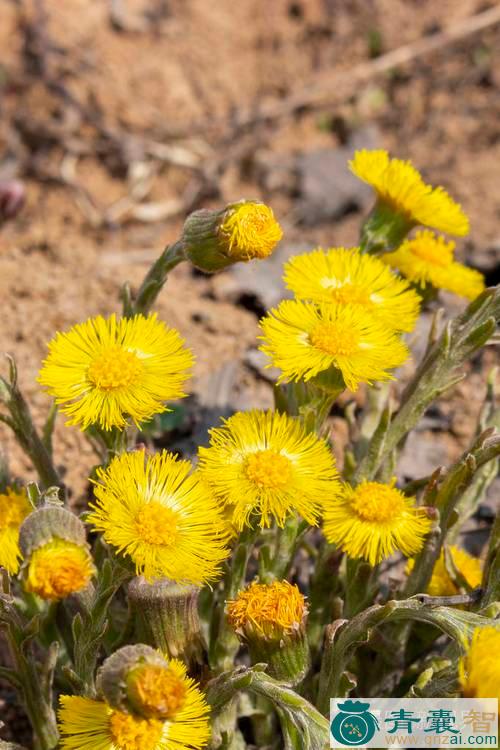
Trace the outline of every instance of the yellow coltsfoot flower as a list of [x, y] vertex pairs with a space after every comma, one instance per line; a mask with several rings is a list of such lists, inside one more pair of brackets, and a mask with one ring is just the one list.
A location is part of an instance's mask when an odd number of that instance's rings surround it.
[[201, 210], [193, 213], [186, 220], [183, 231], [182, 240], [186, 257], [197, 267], [206, 272], [213, 273], [239, 261], [245, 262], [255, 259], [264, 259], [270, 255], [282, 237], [283, 232], [270, 207], [258, 201], [248, 201], [244, 200], [227, 205], [222, 211]]
[[477, 297], [485, 288], [484, 278], [481, 273], [454, 260], [455, 243], [428, 230], [423, 230], [416, 233], [414, 238], [405, 241], [396, 251], [382, 255], [380, 259], [393, 268], [397, 269], [410, 281], [424, 288], [429, 284], [436, 288], [448, 291], [471, 300]]
[[18, 573], [21, 556], [21, 551], [19, 545], [19, 530], [23, 521], [33, 510], [25, 490], [14, 487], [7, 487], [0, 495], [0, 567], [4, 567], [12, 576]]
[[107, 319], [99, 316], [75, 326], [65, 333], [58, 333], [49, 345], [49, 354], [42, 367], [38, 380], [62, 407], [62, 411], [70, 417], [69, 424], [79, 424], [83, 430], [95, 423], [107, 430], [115, 427], [125, 429], [130, 418], [137, 424], [166, 409], [164, 402], [183, 397], [183, 387], [193, 363], [193, 356], [176, 330], [170, 329], [154, 315], [118, 319], [113, 315]]
[[140, 450], [116, 456], [106, 469], [99, 469], [95, 492], [96, 501], [87, 519], [94, 529], [103, 533], [104, 540], [116, 549], [117, 553], [129, 557], [135, 565], [137, 573], [147, 578], [166, 577], [178, 582], [200, 584], [215, 580], [219, 574], [221, 564], [229, 553], [225, 545], [227, 531], [218, 502], [208, 487], [199, 480], [197, 473], [191, 473], [191, 464], [165, 451], [149, 456]]
[[[195, 682], [187, 676], [184, 664], [172, 659], [169, 664], [170, 684], [163, 683], [163, 687], [169, 691], [166, 701], [161, 698], [160, 703], [164, 706], [168, 703], [170, 708], [175, 704], [167, 719], [150, 718], [114, 709], [103, 701], [74, 696], [61, 695], [58, 714], [62, 750], [200, 750], [205, 747], [210, 736], [209, 709], [203, 695]], [[146, 689], [148, 700], [158, 698], [157, 692]]]
[[500, 629], [493, 627], [475, 628], [469, 648], [465, 656], [459, 661], [459, 680], [462, 696], [469, 698], [497, 698], [500, 702], [500, 661], [498, 657], [500, 650]]
[[325, 441], [306, 431], [299, 420], [284, 414], [254, 410], [246, 413], [238, 413], [226, 420], [223, 426], [210, 430], [210, 448], [199, 447], [200, 473], [223, 503], [232, 510], [233, 523], [240, 530], [252, 523], [254, 515], [262, 527], [269, 527], [273, 517], [279, 526], [283, 526], [288, 515], [298, 513], [311, 524], [316, 524], [324, 495], [335, 495], [339, 488], [338, 477], [333, 456]]
[[307, 608], [304, 597], [297, 587], [284, 580], [266, 584], [254, 582], [238, 594], [235, 600], [227, 602], [227, 615], [229, 623], [244, 643], [248, 645], [252, 663], [262, 662], [266, 663], [269, 674], [277, 680], [293, 685], [297, 684], [307, 673], [309, 666], [309, 652], [305, 628], [307, 616]]
[[[473, 589], [481, 585], [482, 577], [482, 563], [478, 558], [474, 557], [459, 547], [452, 545], [447, 548], [449, 556], [449, 562], [452, 568], [455, 568], [459, 576]], [[444, 548], [434, 566], [431, 579], [427, 588], [427, 593], [432, 596], [453, 596], [459, 593], [459, 588], [456, 584], [448, 568], [445, 549]], [[410, 572], [413, 566], [413, 561], [409, 561], [407, 570]]]
[[414, 498], [407, 497], [395, 487], [395, 479], [389, 484], [366, 481], [361, 482], [357, 487], [345, 485], [340, 497], [325, 502], [324, 513], [324, 533], [328, 541], [336, 545], [352, 558], [362, 558], [374, 566], [393, 554], [397, 550], [407, 556], [416, 554], [422, 548], [426, 534], [431, 530], [432, 522], [426, 513], [425, 509], [416, 507]]
[[323, 304], [317, 305], [296, 300], [285, 300], [260, 321], [260, 325], [263, 333], [261, 350], [270, 357], [272, 365], [283, 371], [278, 381], [307, 381], [318, 376], [325, 377], [334, 369], [341, 374], [346, 386], [354, 392], [360, 384], [393, 379], [389, 371], [403, 364], [409, 355], [409, 351], [396, 332], [375, 318], [372, 312], [359, 305]]
[[85, 589], [95, 572], [92, 559], [87, 549], [75, 543], [56, 538], [35, 550], [31, 556], [26, 570], [25, 589], [47, 600], [58, 600]]
[[284, 279], [288, 288], [292, 290], [297, 298], [319, 303], [334, 303], [358, 306], [372, 313], [379, 322], [397, 331], [410, 331], [414, 328], [420, 309], [420, 297], [406, 282], [395, 275], [376, 257], [361, 254], [359, 248], [332, 248], [327, 250], [318, 249], [292, 258], [285, 264]]

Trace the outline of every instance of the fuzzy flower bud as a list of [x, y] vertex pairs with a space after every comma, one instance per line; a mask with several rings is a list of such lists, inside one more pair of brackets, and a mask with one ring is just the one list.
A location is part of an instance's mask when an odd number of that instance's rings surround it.
[[293, 686], [298, 684], [305, 676], [309, 668], [309, 651], [305, 628], [307, 613], [307, 608], [304, 597], [296, 586], [284, 581], [276, 581], [271, 584], [261, 584], [254, 582], [246, 589], [240, 592], [235, 600], [229, 601], [227, 605], [227, 616], [230, 624], [242, 641], [248, 645], [252, 663], [265, 662], [268, 666], [267, 672], [277, 680]]
[[239, 261], [245, 262], [254, 259], [262, 259], [268, 257], [282, 237], [282, 230], [271, 209], [266, 204], [256, 201], [242, 201], [227, 205], [222, 211], [202, 210], [192, 213], [185, 222], [182, 238], [186, 257], [199, 269], [209, 273], [213, 273]]
[[185, 705], [188, 688], [185, 678], [175, 669], [175, 664], [171, 664], [158, 652], [146, 645], [138, 644], [122, 648], [105, 661], [98, 674], [98, 688], [109, 705], [113, 708], [123, 712], [137, 714], [147, 719], [155, 719], [172, 720]]
[[62, 507], [48, 503], [28, 516], [21, 526], [19, 536], [19, 545], [24, 559], [22, 571], [25, 589], [45, 599], [54, 600], [62, 599], [87, 587], [95, 571], [86, 538], [84, 525], [74, 514]]
[[130, 584], [128, 590], [129, 598], [137, 616], [139, 632], [143, 640], [167, 654], [172, 658], [178, 658], [188, 664], [194, 672], [205, 662], [205, 647], [198, 612], [199, 587], [192, 585], [182, 585], [165, 578], [149, 583], [142, 577], [136, 577]]

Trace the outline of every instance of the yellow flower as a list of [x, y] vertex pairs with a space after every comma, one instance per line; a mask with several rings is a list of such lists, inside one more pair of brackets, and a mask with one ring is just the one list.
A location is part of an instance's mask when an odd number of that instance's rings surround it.
[[381, 260], [392, 267], [399, 270], [407, 279], [424, 287], [429, 283], [434, 287], [449, 291], [472, 300], [480, 294], [485, 288], [484, 278], [481, 273], [454, 260], [455, 242], [448, 241], [429, 230], [423, 230], [416, 233], [414, 239], [406, 240], [396, 251], [382, 255]]
[[61, 539], [56, 538], [35, 550], [29, 558], [25, 581], [26, 590], [34, 593], [44, 599], [58, 600], [84, 589], [89, 583], [95, 571], [91, 557], [86, 547]]
[[[450, 546], [448, 549], [452, 564], [471, 588], [476, 588], [481, 585], [482, 577], [482, 566], [480, 560], [470, 555], [464, 550], [456, 546]], [[448, 572], [446, 565], [445, 551], [442, 550], [440, 556], [434, 566], [432, 577], [427, 589], [427, 593], [432, 596], [452, 596], [458, 594], [459, 590]], [[413, 561], [409, 561], [408, 569], [411, 570]]]
[[347, 387], [354, 392], [360, 383], [393, 379], [388, 371], [401, 365], [409, 355], [408, 349], [395, 332], [377, 320], [369, 310], [359, 306], [323, 303], [319, 305], [295, 300], [285, 300], [260, 321], [264, 343], [261, 349], [272, 359], [272, 364], [282, 370], [281, 380], [308, 380], [333, 368], [340, 371]]
[[410, 228], [419, 224], [437, 229], [441, 231], [460, 236], [466, 235], [469, 230], [469, 221], [459, 205], [440, 187], [434, 188], [426, 184], [419, 173], [410, 162], [390, 157], [385, 150], [362, 150], [356, 152], [350, 166], [353, 173], [362, 180], [372, 186], [376, 192], [380, 202], [396, 213], [404, 216]]
[[82, 697], [62, 695], [60, 699], [60, 708], [58, 714], [62, 750], [200, 750], [205, 747], [210, 736], [209, 717], [209, 709], [203, 695], [194, 681], [186, 676], [186, 668], [178, 660], [170, 660], [171, 676], [178, 686], [179, 680], [183, 685], [183, 694], [181, 704], [168, 720], [153, 718], [147, 719], [110, 708], [105, 702]]
[[282, 237], [282, 230], [275, 218], [272, 209], [262, 202], [243, 202], [233, 205], [225, 214], [219, 228], [219, 238], [225, 246], [228, 255], [237, 260], [247, 261], [256, 258], [262, 259], [268, 257]]
[[28, 499], [24, 489], [19, 490], [14, 487], [8, 487], [0, 495], [0, 566], [5, 568], [10, 574], [14, 575], [18, 572], [21, 553], [19, 546], [19, 529], [21, 524], [33, 509]]
[[498, 657], [500, 650], [500, 629], [493, 627], [480, 627], [475, 629], [468, 652], [459, 662], [459, 680], [463, 697], [472, 698], [496, 698], [500, 701], [500, 661]]
[[226, 420], [224, 426], [210, 430], [210, 448], [199, 447], [199, 462], [201, 475], [211, 486], [216, 494], [224, 503], [232, 508], [233, 522], [239, 529], [251, 524], [253, 515], [259, 516], [260, 527], [270, 527], [272, 516], [282, 528], [288, 515], [297, 512], [312, 525], [316, 523], [320, 510], [322, 498], [326, 495], [334, 495], [338, 489], [337, 473], [333, 456], [325, 441], [306, 431], [299, 421], [285, 414], [254, 410], [247, 413], [238, 413]]
[[184, 396], [182, 388], [193, 362], [193, 357], [176, 330], [168, 328], [153, 315], [146, 317], [138, 315], [130, 319], [118, 319], [113, 315], [107, 319], [98, 316], [74, 327], [65, 333], [58, 333], [49, 345], [49, 354], [43, 365], [38, 379], [63, 407], [62, 411], [70, 417], [69, 424], [80, 424], [84, 430], [92, 424], [98, 424], [106, 430], [116, 427], [123, 429], [127, 424], [127, 416], [137, 424], [166, 409], [164, 402]]
[[98, 470], [99, 483], [95, 487], [96, 504], [87, 519], [97, 531], [103, 532], [104, 540], [115, 548], [118, 554], [129, 556], [136, 566], [137, 574], [147, 578], [166, 577], [178, 582], [200, 584], [216, 579], [222, 562], [229, 553], [225, 546], [225, 525], [216, 499], [206, 486], [199, 481], [196, 473], [191, 473], [191, 463], [181, 460], [165, 451], [148, 457], [141, 450], [116, 456], [107, 468]]
[[407, 497], [395, 487], [395, 479], [389, 484], [364, 481], [354, 488], [346, 484], [340, 497], [325, 503], [324, 516], [324, 532], [328, 541], [336, 545], [352, 558], [362, 558], [374, 566], [398, 550], [405, 555], [413, 555], [422, 549], [425, 535], [430, 531], [432, 522], [427, 516], [425, 510], [415, 507], [415, 499]]
[[251, 583], [245, 590], [239, 592], [237, 598], [228, 602], [227, 607], [227, 613], [228, 619], [234, 630], [241, 631], [247, 635], [251, 633], [273, 639], [279, 640], [285, 635], [297, 631], [302, 624], [307, 611], [304, 597], [297, 587], [285, 580], [274, 582], [270, 584]]
[[397, 331], [413, 331], [420, 307], [420, 297], [414, 290], [410, 289], [409, 284], [396, 276], [376, 257], [361, 254], [358, 248], [333, 248], [326, 251], [319, 249], [292, 258], [285, 266], [284, 278], [287, 285], [298, 298], [320, 303], [334, 302], [343, 305], [349, 304], [361, 307], [374, 315], [379, 322]]

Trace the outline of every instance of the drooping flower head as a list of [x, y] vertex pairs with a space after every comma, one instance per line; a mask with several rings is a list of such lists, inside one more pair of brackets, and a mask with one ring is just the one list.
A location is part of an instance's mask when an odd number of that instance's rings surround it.
[[414, 499], [406, 496], [396, 488], [394, 479], [389, 485], [365, 480], [356, 487], [345, 485], [341, 496], [325, 503], [324, 516], [324, 532], [328, 541], [336, 545], [352, 558], [362, 558], [374, 566], [398, 550], [407, 556], [416, 554], [422, 548], [425, 536], [430, 531], [432, 522], [424, 509], [415, 507]]
[[62, 411], [70, 417], [69, 424], [80, 424], [83, 430], [95, 423], [107, 430], [114, 427], [125, 428], [129, 417], [137, 424], [166, 409], [164, 401], [184, 397], [183, 386], [193, 362], [193, 357], [176, 330], [170, 329], [153, 314], [147, 317], [137, 315], [129, 319], [112, 316], [108, 319], [98, 316], [75, 326], [65, 333], [58, 333], [49, 345], [49, 354], [42, 367], [38, 379], [62, 407]]
[[260, 349], [271, 358], [272, 364], [283, 371], [279, 381], [306, 381], [334, 369], [340, 372], [347, 387], [354, 392], [360, 383], [370, 383], [392, 379], [391, 370], [401, 365], [409, 355], [408, 349], [394, 330], [389, 328], [374, 317], [372, 312], [360, 306], [321, 303], [320, 305], [296, 300], [285, 300], [260, 321], [263, 344]]
[[284, 580], [266, 584], [254, 582], [244, 590], [239, 592], [235, 600], [227, 602], [227, 615], [229, 623], [243, 642], [248, 646], [252, 663], [262, 662], [267, 664], [267, 671], [273, 678], [294, 686], [303, 679], [310, 666], [310, 658], [305, 626], [307, 617], [307, 608], [304, 597], [297, 587]]
[[468, 698], [496, 698], [500, 701], [500, 661], [498, 657], [500, 650], [500, 629], [493, 627], [480, 627], [475, 629], [469, 648], [465, 656], [459, 662], [459, 679], [461, 687], [462, 696]]
[[19, 541], [23, 559], [21, 572], [25, 589], [47, 600], [59, 600], [81, 591], [87, 587], [95, 573], [95, 569], [86, 538], [84, 525], [76, 515], [67, 509], [51, 503], [47, 503], [28, 515], [20, 528]]
[[238, 529], [250, 524], [255, 516], [261, 527], [269, 526], [273, 517], [279, 526], [283, 526], [288, 515], [298, 513], [311, 524], [316, 524], [324, 494], [335, 495], [339, 486], [334, 458], [325, 441], [306, 431], [299, 420], [284, 414], [254, 410], [246, 413], [239, 412], [226, 420], [223, 426], [210, 431], [210, 448], [200, 447], [199, 452], [200, 473], [222, 502], [232, 509], [233, 522]]
[[224, 524], [217, 500], [195, 473], [191, 473], [191, 464], [165, 451], [148, 457], [140, 450], [116, 456], [106, 469], [98, 469], [99, 482], [95, 486], [96, 501], [88, 518], [94, 529], [103, 533], [104, 540], [116, 549], [117, 553], [128, 557], [134, 562], [137, 573], [147, 578], [166, 577], [178, 582], [200, 584], [217, 579], [221, 564], [228, 554], [225, 544]]
[[359, 248], [332, 248], [328, 250], [319, 249], [291, 258], [285, 266], [284, 278], [288, 288], [292, 290], [298, 299], [321, 303], [337, 303], [341, 305], [353, 305], [367, 310], [381, 323], [397, 331], [413, 331], [420, 307], [420, 299], [418, 294], [410, 288], [408, 283], [394, 275], [378, 258], [360, 253]]
[[[449, 557], [449, 563], [471, 588], [476, 588], [481, 585], [482, 577], [482, 566], [481, 561], [477, 558], [472, 556], [463, 549], [451, 544], [446, 550], [442, 549], [441, 553], [433, 568], [432, 576], [427, 588], [427, 593], [432, 596], [453, 596], [459, 593], [459, 589], [448, 569], [448, 563], [446, 555], [447, 550]], [[409, 560], [407, 568], [409, 573], [413, 566], [413, 561]]]
[[351, 171], [359, 178], [373, 187], [380, 203], [391, 212], [400, 216], [407, 223], [407, 229], [420, 224], [454, 235], [463, 236], [469, 232], [469, 221], [459, 205], [440, 187], [434, 188], [426, 184], [419, 173], [410, 162], [390, 157], [386, 150], [362, 150], [356, 152], [350, 164]]
[[25, 490], [12, 487], [7, 487], [0, 495], [0, 566], [5, 568], [12, 575], [18, 573], [21, 556], [19, 545], [19, 529], [21, 524], [33, 509]]
[[245, 262], [255, 259], [263, 259], [269, 256], [282, 237], [282, 230], [270, 207], [258, 201], [249, 201], [243, 200], [226, 206], [223, 210], [215, 211], [205, 209], [194, 212], [187, 218], [183, 229], [182, 240], [186, 257], [197, 267], [208, 273], [214, 273], [236, 262]]
[[455, 243], [435, 234], [429, 230], [423, 230], [416, 233], [414, 238], [404, 241], [400, 247], [393, 252], [382, 255], [380, 259], [393, 268], [397, 269], [409, 280], [425, 288], [428, 283], [436, 288], [448, 291], [471, 300], [478, 296], [485, 288], [484, 278], [481, 273], [454, 260], [454, 253]]
[[137, 687], [145, 702], [160, 705], [166, 718], [145, 718], [141, 715], [112, 708], [104, 701], [81, 697], [63, 695], [60, 699], [60, 708], [58, 714], [62, 750], [202, 750], [210, 738], [209, 710], [204, 697], [196, 683], [186, 675], [186, 669], [182, 663], [173, 659], [169, 663], [162, 680], [151, 681], [146, 675], [147, 669], [143, 668], [142, 677], [136, 676], [140, 683]]

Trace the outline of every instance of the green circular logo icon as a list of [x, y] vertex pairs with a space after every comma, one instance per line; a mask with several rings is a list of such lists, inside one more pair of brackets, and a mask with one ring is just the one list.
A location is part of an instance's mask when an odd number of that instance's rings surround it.
[[337, 705], [338, 712], [331, 723], [331, 734], [336, 741], [346, 746], [357, 746], [365, 744], [371, 740], [379, 726], [376, 718], [369, 710], [371, 704], [358, 701], [347, 700], [343, 703]]

